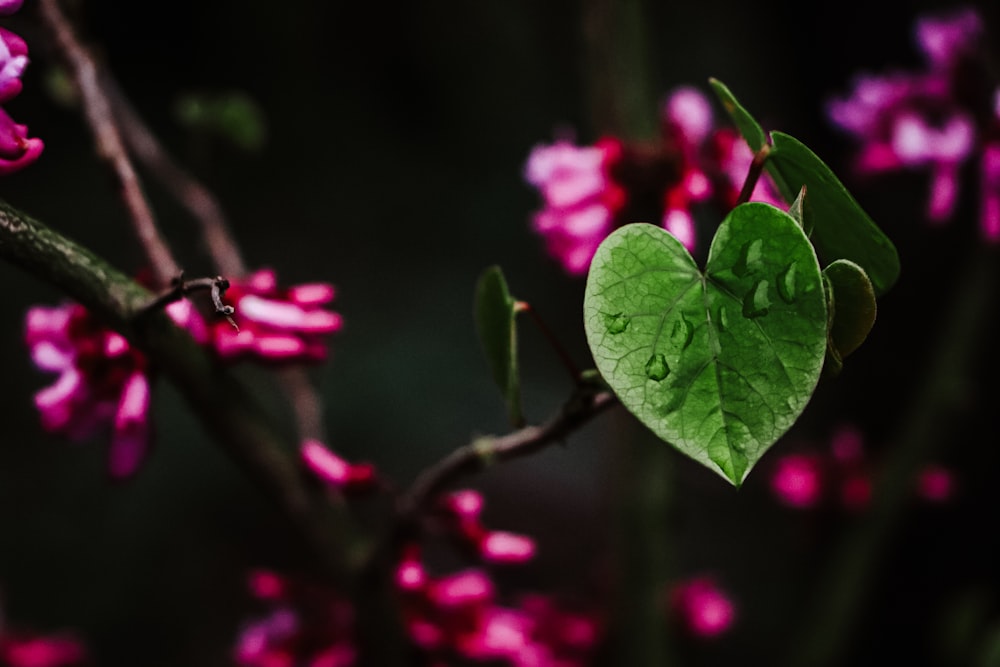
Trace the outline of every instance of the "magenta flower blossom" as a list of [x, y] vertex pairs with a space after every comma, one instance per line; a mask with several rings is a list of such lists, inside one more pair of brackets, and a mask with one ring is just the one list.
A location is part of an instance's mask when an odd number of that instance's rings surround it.
[[121, 478], [133, 474], [146, 453], [148, 442], [149, 385], [145, 375], [146, 360], [122, 336], [98, 323], [81, 305], [68, 304], [52, 308], [37, 306], [29, 309], [26, 317], [25, 336], [33, 360], [40, 369], [60, 374], [56, 382], [36, 393], [35, 401], [44, 429], [76, 440], [85, 439], [110, 426], [113, 436], [108, 468], [112, 477]]
[[736, 615], [735, 605], [726, 592], [720, 588], [712, 577], [698, 577], [680, 583], [671, 589], [669, 596], [670, 607], [674, 617], [685, 632], [696, 638], [708, 639], [717, 637], [728, 631], [734, 623]]
[[354, 613], [350, 603], [333, 591], [317, 587], [309, 586], [269, 571], [260, 570], [251, 573], [248, 581], [251, 592], [267, 609], [264, 614], [245, 623], [238, 635], [233, 652], [236, 664], [246, 667], [289, 667], [293, 665], [307, 665], [311, 667], [349, 667], [358, 663], [354, 635]]
[[536, 146], [530, 154], [525, 170], [525, 179], [540, 190], [546, 206], [535, 215], [533, 224], [536, 231], [544, 236], [549, 253], [559, 261], [569, 274], [585, 273], [599, 244], [614, 228], [614, 217], [623, 204], [621, 190], [610, 177], [610, 170], [620, 155], [620, 144], [616, 140], [606, 139], [591, 147], [578, 147], [565, 140], [549, 146]]
[[369, 463], [351, 464], [338, 456], [321, 442], [313, 439], [307, 439], [302, 444], [300, 449], [302, 460], [310, 471], [320, 480], [340, 490], [351, 492], [358, 492], [372, 489], [376, 481], [375, 467]]
[[79, 640], [67, 635], [42, 636], [36, 635], [6, 635], [0, 638], [0, 662], [9, 667], [73, 667], [85, 664], [87, 660], [87, 653], [85, 647]]
[[814, 506], [820, 499], [822, 492], [822, 487], [820, 463], [817, 457], [803, 454], [791, 454], [780, 459], [771, 478], [771, 487], [774, 494], [783, 504], [798, 508], [808, 508]]
[[510, 607], [497, 604], [495, 586], [483, 571], [472, 569], [438, 578], [432, 577], [425, 572], [419, 560], [419, 550], [412, 546], [406, 550], [397, 570], [396, 579], [402, 608], [404, 628], [412, 642], [429, 655], [443, 658], [453, 655], [467, 661], [543, 667], [568, 667], [585, 664], [601, 638], [601, 624], [593, 614], [562, 609], [546, 596], [532, 595], [523, 597], [517, 606]]
[[[926, 17], [918, 20], [915, 29], [916, 41], [927, 62], [927, 69], [920, 72], [899, 72], [881, 76], [865, 75], [857, 78], [849, 96], [830, 101], [826, 110], [832, 122], [857, 139], [861, 146], [856, 162], [860, 174], [871, 174], [902, 169], [923, 169], [929, 171], [931, 180], [926, 212], [930, 222], [942, 222], [951, 218], [956, 206], [961, 165], [979, 155], [982, 187], [980, 221], [983, 237], [991, 241], [1000, 241], [1000, 187], [992, 146], [1000, 129], [1000, 117], [977, 107], [981, 102], [968, 95], [970, 80], [977, 78], [975, 63], [983, 30], [982, 21], [973, 10], [964, 10], [945, 17]], [[987, 125], [977, 123], [977, 118], [991, 118]], [[986, 82], [972, 81], [973, 88]]]
[[[101, 324], [80, 304], [65, 304], [57, 307], [36, 306], [29, 309], [25, 321], [25, 337], [33, 362], [42, 370], [59, 374], [56, 382], [35, 393], [34, 402], [45, 430], [75, 440], [84, 440], [108, 429], [111, 434], [108, 465], [109, 475], [115, 479], [127, 478], [135, 473], [148, 454], [150, 440], [149, 415], [151, 392], [146, 359], [124, 337]], [[169, 305], [166, 310], [178, 325], [186, 327], [196, 336], [205, 334], [205, 325], [189, 302], [183, 300]]]
[[535, 554], [535, 541], [527, 536], [504, 531], [489, 531], [482, 522], [480, 516], [483, 505], [482, 497], [479, 493], [471, 490], [461, 490], [445, 496], [441, 504], [441, 511], [452, 534], [461, 545], [468, 548], [484, 562], [497, 564], [506, 563], [523, 563], [533, 558]]
[[[873, 464], [865, 450], [863, 434], [856, 428], [848, 424], [838, 428], [831, 438], [829, 452], [792, 453], [779, 458], [771, 473], [770, 485], [775, 498], [783, 505], [800, 510], [815, 509], [825, 502], [835, 502], [848, 511], [863, 511], [870, 506], [873, 494]], [[948, 501], [954, 493], [956, 481], [952, 470], [936, 464], [925, 467], [914, 480], [915, 498], [928, 503], [939, 503]]]
[[[29, 138], [27, 126], [15, 122], [4, 110], [0, 108], [0, 175], [6, 175], [17, 171], [34, 162], [40, 155], [44, 147], [42, 140], [35, 138]], [[28, 63], [28, 49], [23, 39], [6, 29], [0, 28], [0, 104], [7, 103], [22, 91], [21, 76]], [[11, 14], [20, 7], [21, 2], [5, 0], [0, 3], [0, 14]]]
[[[545, 206], [533, 218], [533, 228], [544, 237], [549, 253], [559, 261], [567, 272], [576, 276], [586, 272], [600, 242], [617, 227], [638, 220], [657, 220], [690, 251], [697, 245], [697, 230], [694, 208], [712, 198], [727, 211], [736, 203], [754, 156], [739, 135], [727, 128], [717, 129], [709, 99], [691, 87], [675, 89], [662, 106], [662, 137], [655, 143], [627, 144], [614, 137], [603, 137], [593, 146], [576, 146], [567, 141], [533, 148], [525, 167], [525, 179], [540, 191]], [[761, 176], [750, 199], [786, 207], [766, 173]]]
[[235, 308], [234, 320], [239, 327], [238, 331], [226, 320], [216, 321], [211, 328], [212, 345], [223, 359], [251, 357], [273, 362], [306, 361], [323, 361], [327, 356], [326, 336], [341, 329], [343, 320], [340, 315], [324, 308], [336, 296], [333, 286], [326, 283], [306, 284], [279, 289], [274, 271], [264, 268], [241, 280], [232, 280], [225, 299]]

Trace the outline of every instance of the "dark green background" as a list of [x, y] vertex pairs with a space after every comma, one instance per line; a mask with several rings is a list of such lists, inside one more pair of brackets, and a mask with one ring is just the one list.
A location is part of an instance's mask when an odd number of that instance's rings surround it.
[[[286, 283], [320, 280], [336, 283], [346, 328], [332, 340], [333, 360], [314, 375], [323, 390], [332, 446], [349, 458], [370, 460], [399, 484], [476, 433], [505, 431], [503, 404], [478, 349], [470, 306], [475, 278], [490, 263], [503, 265], [514, 296], [532, 302], [581, 363], [589, 363], [581, 324], [582, 280], [568, 278], [546, 256], [528, 221], [539, 200], [520, 175], [529, 150], [567, 127], [584, 143], [600, 135], [591, 118], [581, 3], [566, 1], [275, 2], [193, 1], [172, 3], [80, 2], [85, 30], [171, 151], [219, 194], [251, 266], [273, 266]], [[103, 441], [72, 445], [41, 432], [31, 394], [52, 380], [32, 368], [20, 336], [23, 313], [30, 304], [58, 302], [59, 294], [32, 277], [0, 265], [4, 425], [0, 452], [0, 587], [5, 623], [48, 631], [73, 626], [86, 636], [100, 665], [224, 665], [239, 622], [250, 610], [242, 579], [246, 566], [299, 567], [296, 541], [271, 508], [204, 436], [171, 387], [158, 384], [155, 399], [156, 449], [139, 477], [118, 487], [105, 484]], [[735, 631], [712, 646], [686, 648], [684, 664], [768, 664], [785, 653], [802, 604], [849, 515], [831, 510], [801, 514], [776, 506], [766, 487], [770, 466], [781, 454], [824, 443], [841, 422], [862, 427], [875, 460], [896, 431], [933, 352], [957, 273], [976, 245], [974, 169], [963, 171], [962, 204], [953, 224], [931, 229], [923, 221], [927, 174], [900, 174], [863, 184], [844, 176], [858, 198], [900, 248], [904, 276], [882, 303], [874, 333], [836, 382], [822, 385], [799, 425], [764, 459], [740, 492], [676, 454], [670, 545], [675, 576], [713, 571], [736, 598], [740, 615]], [[853, 72], [920, 66], [909, 30], [917, 10], [946, 6], [933, 3], [742, 3], [705, 1], [650, 4], [647, 21], [652, 91], [721, 78], [766, 126], [797, 136], [844, 174], [852, 146], [822, 118], [823, 99], [847, 90]], [[843, 664], [948, 664], [938, 635], [948, 607], [969, 590], [984, 595], [984, 616], [996, 620], [996, 449], [997, 354], [987, 348], [964, 390], [966, 406], [938, 457], [959, 469], [959, 497], [946, 508], [913, 508], [894, 534]], [[615, 525], [608, 474], [620, 438], [649, 438], [624, 415], [611, 413], [558, 447], [469, 480], [485, 491], [489, 524], [538, 537], [538, 561], [500, 577], [507, 590], [541, 589], [599, 598], [607, 593], [610, 541]], [[53, 105], [42, 92], [48, 62], [29, 0], [22, 14], [3, 23], [28, 38], [33, 58], [23, 94], [6, 108], [47, 144], [38, 164], [0, 182], [0, 196], [133, 272], [141, 261], [109, 177], [92, 153], [90, 137], [76, 112]], [[255, 155], [183, 131], [170, 112], [179, 94], [235, 89], [250, 93], [268, 117], [267, 147]], [[557, 407], [571, 386], [539, 334], [525, 326], [522, 346], [527, 416], [538, 421]], [[159, 219], [190, 276], [213, 273], [194, 224], [156, 185], [148, 185]], [[263, 373], [250, 370], [246, 376], [268, 396]], [[992, 316], [986, 341], [1000, 333]]]

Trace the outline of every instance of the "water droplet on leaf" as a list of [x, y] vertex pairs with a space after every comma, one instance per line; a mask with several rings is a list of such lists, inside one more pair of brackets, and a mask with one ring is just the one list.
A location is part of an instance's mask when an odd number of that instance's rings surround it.
[[620, 334], [626, 330], [630, 322], [630, 318], [621, 313], [614, 314], [604, 314], [604, 322], [609, 334]]
[[763, 239], [756, 239], [743, 245], [740, 251], [739, 257], [736, 263], [733, 267], [733, 272], [738, 276], [742, 277], [760, 268], [762, 264], [762, 253]]
[[768, 292], [769, 284], [765, 279], [757, 282], [754, 286], [744, 297], [742, 311], [744, 317], [751, 318], [761, 317], [767, 314], [771, 305], [771, 301]]
[[658, 382], [666, 378], [671, 371], [667, 363], [665, 355], [661, 353], [656, 353], [650, 357], [645, 366], [645, 371], [648, 378]]
[[694, 326], [687, 318], [682, 315], [680, 319], [674, 322], [670, 335], [671, 341], [674, 345], [682, 350], [686, 349], [692, 342], [694, 335]]
[[776, 285], [778, 293], [782, 300], [789, 304], [793, 303], [796, 297], [796, 265], [794, 262], [788, 265], [785, 270], [778, 274], [776, 281]]
[[724, 306], [720, 306], [718, 313], [718, 327], [720, 331], [724, 331], [728, 328], [729, 324], [728, 317], [728, 312]]

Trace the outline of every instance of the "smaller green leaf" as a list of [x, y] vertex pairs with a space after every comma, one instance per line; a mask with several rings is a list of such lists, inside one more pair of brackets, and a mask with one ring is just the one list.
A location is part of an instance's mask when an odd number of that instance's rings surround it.
[[803, 185], [795, 199], [790, 206], [788, 212], [791, 217], [796, 220], [807, 236], [811, 235], [813, 227], [811, 202], [807, 197], [807, 187]]
[[775, 130], [770, 134], [773, 146], [766, 166], [784, 198], [791, 201], [803, 186], [808, 186], [813, 222], [812, 240], [820, 256], [827, 261], [848, 259], [861, 266], [869, 276], [877, 294], [884, 294], [898, 278], [900, 267], [898, 255], [894, 245], [876, 225], [825, 163], [806, 146], [793, 137]]
[[766, 136], [761, 126], [756, 120], [739, 102], [725, 84], [715, 78], [710, 78], [709, 83], [716, 95], [744, 138], [755, 153], [761, 149], [766, 143]]
[[873, 285], [862, 268], [856, 264], [847, 260], [837, 260], [824, 269], [823, 273], [832, 295], [834, 313], [829, 333], [830, 344], [834, 349], [839, 359], [844, 359], [862, 344], [873, 327], [876, 317], [877, 307]]
[[485, 270], [478, 279], [475, 291], [475, 317], [480, 340], [495, 381], [501, 391], [505, 401], [510, 422], [516, 426], [523, 425], [524, 421], [520, 392], [520, 383], [517, 359], [517, 339], [515, 322], [518, 302], [511, 296], [501, 269], [496, 265]]
[[264, 115], [259, 106], [247, 94], [237, 91], [209, 94], [189, 94], [181, 96], [175, 104], [175, 115], [179, 122], [188, 128], [222, 137], [240, 148], [249, 152], [260, 150], [266, 139], [266, 123]]

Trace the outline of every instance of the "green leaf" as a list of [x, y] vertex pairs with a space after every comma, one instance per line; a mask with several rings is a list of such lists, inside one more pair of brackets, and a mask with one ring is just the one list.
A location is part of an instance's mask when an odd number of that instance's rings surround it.
[[475, 292], [475, 317], [480, 340], [495, 381], [503, 394], [509, 419], [514, 426], [521, 426], [524, 422], [520, 392], [520, 383], [517, 359], [517, 339], [515, 321], [518, 302], [510, 295], [506, 281], [500, 268], [494, 265], [483, 272], [477, 282]]
[[266, 139], [266, 123], [264, 115], [259, 106], [247, 95], [237, 91], [209, 94], [187, 94], [180, 97], [175, 104], [175, 116], [181, 124], [189, 128], [222, 137], [245, 151], [251, 152], [261, 149]]
[[832, 291], [833, 316], [829, 331], [830, 341], [840, 359], [844, 359], [862, 344], [873, 327], [876, 317], [877, 308], [874, 288], [865, 271], [858, 265], [848, 260], [837, 260], [822, 271]]
[[795, 219], [768, 204], [752, 203], [736, 207], [721, 224], [712, 243], [704, 274], [678, 240], [659, 227], [645, 224], [627, 225], [615, 231], [600, 246], [590, 268], [585, 295], [584, 310], [587, 339], [599, 370], [625, 406], [658, 436], [739, 486], [762, 455], [799, 417], [814, 390], [822, 368], [827, 338], [827, 311], [819, 264], [812, 246]]
[[790, 205], [788, 211], [789, 215], [802, 227], [806, 235], [810, 236], [813, 228], [812, 219], [812, 211], [811, 202], [807, 196], [807, 189], [804, 185], [800, 190], [794, 201]]
[[790, 202], [804, 185], [808, 190], [813, 220], [813, 231], [811, 238], [820, 256], [829, 262], [841, 259], [848, 259], [861, 266], [869, 276], [877, 294], [884, 294], [897, 280], [900, 270], [898, 254], [893, 244], [875, 224], [826, 164], [806, 146], [791, 136], [777, 131], [771, 133], [773, 147], [766, 166], [783, 196]]
[[[870, 218], [827, 165], [806, 146], [789, 135], [776, 131], [769, 133], [772, 146], [765, 166], [786, 202], [792, 202], [804, 186], [810, 191], [807, 219], [811, 219], [811, 227], [805, 227], [821, 257], [827, 262], [846, 258], [863, 267], [869, 276], [878, 295], [884, 294], [898, 279], [900, 267], [897, 251], [892, 243]], [[759, 123], [739, 102], [725, 84], [710, 78], [710, 84], [745, 140], [756, 154], [767, 141]]]
[[756, 120], [738, 101], [725, 84], [715, 78], [710, 78], [709, 83], [716, 95], [750, 147], [756, 153], [766, 144], [766, 136], [761, 126]]

